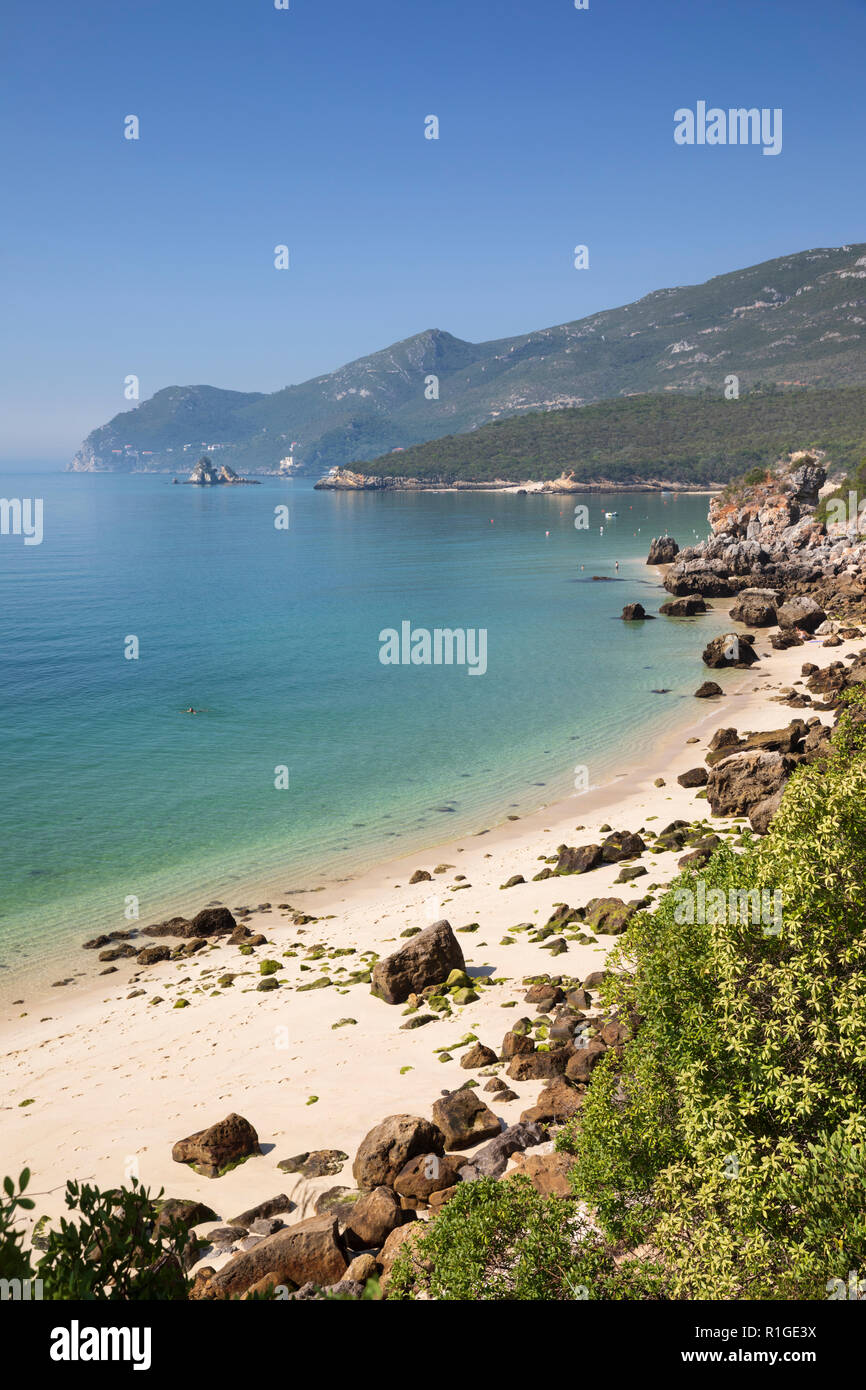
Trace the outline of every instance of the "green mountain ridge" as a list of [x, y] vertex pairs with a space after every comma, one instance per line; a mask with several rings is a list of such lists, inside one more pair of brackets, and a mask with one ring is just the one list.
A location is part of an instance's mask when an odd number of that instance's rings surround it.
[[757, 389], [739, 397], [649, 394], [582, 407], [534, 413], [487, 424], [471, 434], [450, 436], [386, 455], [357, 470], [322, 479], [318, 487], [394, 486], [410, 480], [429, 485], [547, 482], [563, 478], [590, 486], [675, 485], [698, 488], [724, 484], [758, 466], [767, 467], [789, 453], [803, 448], [821, 450], [834, 470], [854, 468], [866, 453], [866, 387], [783, 389]]
[[[268, 394], [236, 392], [208, 386], [170, 386], [89, 434], [70, 465], [73, 471], [189, 471], [202, 449], [241, 472], [276, 472], [294, 444], [295, 471], [313, 472], [378, 458], [389, 451], [475, 430], [490, 421], [531, 412], [552, 411], [635, 394], [721, 392], [727, 375], [737, 375], [743, 393], [760, 381], [788, 387], [866, 386], [866, 243], [799, 252], [713, 278], [700, 285], [658, 290], [633, 303], [539, 331], [475, 345], [438, 329], [428, 330], [306, 382]], [[428, 399], [431, 376], [437, 377], [439, 399]]]

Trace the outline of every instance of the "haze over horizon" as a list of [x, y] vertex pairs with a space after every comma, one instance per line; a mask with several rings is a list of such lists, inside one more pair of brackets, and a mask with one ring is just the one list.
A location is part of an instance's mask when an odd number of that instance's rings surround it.
[[[863, 240], [862, 122], [858, 101], [866, 5], [853, 0], [819, 11], [808, 0], [715, 8], [674, 0], [658, 5], [592, 0], [587, 12], [553, 0], [537, 12], [521, 3], [443, 1], [431, 12], [381, 0], [361, 12], [347, 0], [317, 7], [295, 0], [290, 9], [188, 0], [180, 12], [162, 0], [141, 9], [92, 0], [81, 14], [54, 0], [37, 9], [12, 0], [7, 8], [7, 71], [1, 101], [7, 130], [1, 173], [14, 216], [3, 230], [2, 463], [67, 462], [87, 433], [125, 408], [124, 378], [138, 375], [142, 401], [168, 385], [202, 384], [263, 393], [303, 381], [434, 326], [473, 343], [538, 330], [785, 254]], [[754, 147], [686, 148], [674, 144], [674, 111], [700, 102], [783, 110], [784, 148], [774, 159]], [[589, 246], [589, 270], [574, 270], [573, 247]], [[273, 268], [278, 243], [290, 247], [291, 269]], [[128, 114], [140, 119], [140, 140], [123, 138]], [[423, 136], [429, 114], [440, 119], [439, 140]]]

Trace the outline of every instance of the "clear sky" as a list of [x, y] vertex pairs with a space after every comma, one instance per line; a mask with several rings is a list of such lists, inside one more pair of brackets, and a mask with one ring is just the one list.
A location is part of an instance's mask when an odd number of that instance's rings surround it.
[[[4, 0], [0, 97], [0, 304], [0, 459], [67, 462], [86, 433], [125, 407], [123, 378], [135, 372], [143, 400], [165, 385], [202, 383], [266, 392], [308, 378], [426, 328], [438, 327], [475, 341], [529, 331], [792, 251], [866, 239], [863, 82], [866, 0], [591, 0], [585, 12], [567, 0], [292, 0], [287, 11], [258, 0]], [[704, 99], [712, 105], [783, 108], [783, 150], [774, 158], [753, 147], [679, 147], [673, 142], [674, 111]], [[274, 270], [274, 246], [290, 246], [291, 270]], [[574, 270], [573, 247], [589, 245], [590, 269]], [[124, 140], [124, 117], [140, 118], [140, 140]], [[440, 140], [424, 139], [425, 116], [440, 120]]]

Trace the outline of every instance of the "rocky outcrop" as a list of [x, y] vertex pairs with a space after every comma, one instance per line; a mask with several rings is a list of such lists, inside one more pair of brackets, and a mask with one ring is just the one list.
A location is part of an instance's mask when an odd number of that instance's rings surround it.
[[371, 992], [389, 1004], [405, 1003], [411, 993], [419, 993], [429, 985], [442, 983], [452, 970], [465, 970], [464, 955], [448, 921], [442, 919], [412, 938], [402, 948], [375, 964], [372, 974]]
[[811, 633], [824, 623], [826, 614], [820, 605], [810, 595], [796, 595], [781, 605], [778, 611], [778, 622], [781, 629], [798, 629]]
[[647, 565], [662, 565], [672, 563], [679, 552], [679, 546], [673, 537], [667, 535], [652, 539], [647, 559]]
[[187, 485], [206, 486], [229, 485], [259, 485], [257, 481], [240, 477], [229, 465], [223, 465], [217, 470], [209, 457], [205, 455], [197, 462], [186, 481]]
[[654, 615], [648, 615], [643, 607], [640, 603], [635, 603], [624, 606], [621, 617], [623, 621], [637, 621], [652, 620]]
[[[802, 610], [784, 608], [788, 602], [809, 597], [826, 612], [829, 602], [836, 617], [854, 619], [866, 612], [866, 538], [859, 534], [856, 517], [849, 522], [821, 521], [816, 513], [820, 494], [827, 474], [819, 457], [799, 452], [781, 460], [757, 482], [732, 486], [711, 499], [709, 513], [711, 538], [681, 551], [665, 576], [664, 585], [674, 595], [715, 592], [741, 596], [742, 607], [735, 607], [731, 615], [755, 626], [770, 625], [768, 609], [752, 591], [772, 590], [779, 623], [789, 631], [806, 625], [799, 621]], [[806, 615], [812, 624], [811, 607]]]
[[775, 625], [777, 621], [776, 607], [779, 601], [778, 592], [770, 589], [752, 588], [741, 590], [735, 604], [731, 607], [730, 614], [731, 619], [749, 626], [758, 627]]

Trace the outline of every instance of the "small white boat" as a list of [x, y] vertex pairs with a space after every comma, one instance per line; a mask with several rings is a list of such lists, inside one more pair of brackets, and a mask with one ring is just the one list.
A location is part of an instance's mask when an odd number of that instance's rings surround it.
[[607, 519], [615, 517], [618, 515], [617, 511], [606, 511], [604, 514], [605, 518]]

